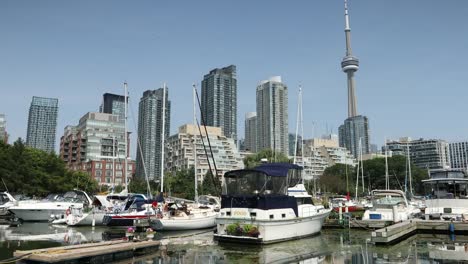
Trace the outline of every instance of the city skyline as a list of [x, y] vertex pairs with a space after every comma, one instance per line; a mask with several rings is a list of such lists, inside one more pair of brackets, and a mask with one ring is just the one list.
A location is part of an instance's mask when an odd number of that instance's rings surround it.
[[[335, 134], [346, 115], [346, 90], [339, 61], [343, 54], [343, 1], [320, 3], [298, 2], [293, 5], [277, 2], [267, 5], [257, 3], [249, 4], [249, 11], [245, 11], [246, 2], [226, 3], [221, 5], [233, 11], [228, 14], [217, 14], [209, 4], [187, 2], [181, 9], [177, 4], [144, 2], [132, 5], [117, 1], [113, 2], [108, 13], [106, 3], [87, 2], [68, 4], [53, 1], [27, 4], [15, 1], [0, 3], [0, 29], [6, 40], [0, 49], [0, 69], [4, 73], [0, 112], [6, 115], [10, 143], [21, 137], [25, 140], [28, 108], [32, 96], [59, 98], [60, 106], [57, 128], [61, 132], [67, 123], [79, 119], [85, 112], [98, 111], [102, 93], [123, 94], [123, 82], [128, 81], [131, 99], [129, 129], [135, 136], [137, 129], [133, 127], [132, 114], [137, 114], [138, 99], [145, 90], [158, 88], [166, 81], [171, 88], [173, 106], [171, 136], [179, 125], [191, 122], [191, 96], [179, 96], [190, 91], [193, 82], [200, 84], [202, 75], [211, 69], [232, 64], [237, 65], [238, 83], [238, 117], [255, 110], [255, 88], [258, 82], [267, 76], [281, 75], [289, 87], [289, 127], [295, 127], [296, 90], [301, 82], [304, 90], [304, 139], [325, 133], [324, 127], [332, 128]], [[353, 51], [360, 56], [361, 70], [355, 80], [358, 84], [359, 110], [372, 120], [371, 135], [372, 143], [382, 144], [385, 138], [398, 138], [403, 136], [444, 139], [450, 141], [466, 140], [468, 125], [464, 123], [464, 98], [468, 97], [464, 80], [464, 49], [468, 44], [467, 30], [463, 23], [468, 3], [461, 1], [428, 3], [424, 1], [392, 1], [350, 1], [349, 8], [353, 18]], [[243, 17], [233, 25], [211, 22], [228, 18]], [[275, 20], [267, 15], [280, 12], [288, 19]], [[243, 120], [238, 120], [238, 131], [244, 131]], [[227, 38], [224, 31], [237, 39]], [[221, 32], [213, 33], [220, 28], [226, 28]], [[436, 70], [438, 74], [427, 74]]]

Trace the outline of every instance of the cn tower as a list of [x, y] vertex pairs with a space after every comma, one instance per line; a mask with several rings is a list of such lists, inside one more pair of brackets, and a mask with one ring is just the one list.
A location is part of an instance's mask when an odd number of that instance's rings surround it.
[[345, 12], [345, 26], [346, 48], [346, 56], [342, 59], [341, 64], [342, 69], [347, 75], [348, 99], [348, 117], [352, 117], [357, 116], [357, 102], [355, 93], [355, 89], [354, 74], [359, 68], [359, 62], [358, 58], [352, 55], [351, 42], [351, 30], [349, 24], [349, 18], [348, 13], [347, 0], [344, 0]]

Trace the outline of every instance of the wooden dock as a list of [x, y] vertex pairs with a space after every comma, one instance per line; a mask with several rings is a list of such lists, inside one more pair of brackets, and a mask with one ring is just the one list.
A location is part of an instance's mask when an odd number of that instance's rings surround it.
[[23, 251], [14, 251], [14, 257], [28, 262], [49, 263], [105, 263], [134, 257], [152, 253], [158, 250], [160, 245], [160, 241], [155, 241], [151, 240], [147, 241], [128, 241], [121, 240], [117, 241], [110, 241], [106, 242], [90, 243], [78, 245], [57, 247]]
[[389, 226], [393, 224], [393, 222], [392, 221], [388, 221], [374, 220], [370, 221], [354, 219], [344, 219], [340, 221], [339, 219], [326, 219], [323, 224], [323, 228], [346, 228], [367, 229], [377, 229]]
[[413, 219], [402, 222], [383, 228], [371, 232], [371, 241], [376, 244], [394, 244], [405, 239], [414, 234], [419, 233], [428, 233], [432, 234], [436, 233], [455, 234], [468, 234], [468, 222], [455, 221], [427, 220]]

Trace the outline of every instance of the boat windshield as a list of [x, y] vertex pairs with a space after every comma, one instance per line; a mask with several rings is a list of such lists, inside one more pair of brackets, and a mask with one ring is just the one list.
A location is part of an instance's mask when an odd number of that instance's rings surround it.
[[462, 199], [468, 199], [467, 190], [468, 181], [446, 180], [438, 180], [436, 181], [424, 182], [425, 192], [429, 199], [453, 199], [457, 198]]
[[279, 194], [283, 195], [287, 194], [287, 190], [288, 186], [287, 181], [287, 177], [275, 176], [271, 176], [259, 171], [251, 170], [240, 170], [238, 171], [232, 171], [225, 174], [225, 184], [223, 190], [223, 194], [228, 195], [262, 195]]
[[0, 205], [2, 205], [10, 201], [9, 197], [4, 193], [1, 193], [0, 196]]
[[406, 203], [404, 197], [400, 196], [386, 195], [378, 195], [373, 197], [373, 207], [376, 208], [391, 208], [396, 205], [406, 205]]
[[87, 202], [87, 198], [86, 197], [83, 193], [79, 193], [71, 191], [70, 192], [66, 192], [63, 196], [63, 199], [60, 200], [63, 202]]

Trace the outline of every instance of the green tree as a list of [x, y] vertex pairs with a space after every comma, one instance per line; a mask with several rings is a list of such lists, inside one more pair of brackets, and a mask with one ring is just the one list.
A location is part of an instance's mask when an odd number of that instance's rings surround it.
[[[203, 181], [200, 186], [199, 190], [199, 194], [208, 195], [212, 195], [216, 196], [221, 193], [220, 187], [221, 189], [220, 184], [216, 186], [214, 185], [211, 172], [207, 172], [207, 173], [204, 178]], [[215, 178], [214, 180], [218, 182], [219, 182], [219, 180]]]
[[269, 162], [290, 162], [289, 158], [285, 155], [282, 153], [273, 151], [272, 149], [265, 149], [255, 154], [249, 155], [243, 159], [245, 167], [246, 168], [253, 168], [259, 165], [260, 164], [262, 159], [266, 159]]
[[[348, 177], [349, 191], [354, 196], [356, 179], [356, 168], [350, 166], [346, 166], [342, 164], [337, 164], [327, 168], [319, 180], [320, 187], [325, 191], [333, 193], [346, 194], [346, 169]], [[366, 187], [365, 194], [368, 190], [385, 189], [385, 158], [375, 158], [363, 162], [364, 182]], [[406, 172], [406, 156], [396, 156], [388, 158], [388, 166], [390, 189], [395, 189], [404, 190], [406, 177], [408, 183], [406, 185], [409, 193], [409, 179]], [[421, 180], [428, 178], [426, 171], [411, 164], [411, 170], [414, 194], [423, 194], [424, 188]], [[358, 190], [359, 194], [362, 194], [362, 189], [361, 174], [359, 174], [359, 181], [360, 181]]]
[[173, 174], [169, 174], [165, 179], [165, 188], [166, 192], [170, 191], [171, 195], [182, 198], [187, 199], [193, 200], [195, 191], [194, 190], [194, 168], [190, 169], [183, 169], [178, 171]]
[[8, 145], [0, 142], [0, 175], [9, 191], [13, 193], [23, 194], [33, 196], [44, 196], [51, 192], [63, 192], [68, 191], [74, 188], [79, 188], [91, 192], [96, 191], [98, 185], [96, 181], [88, 176], [88, 174], [81, 172], [72, 172], [66, 169], [65, 163], [55, 154], [31, 148], [25, 146], [23, 141], [20, 137], [13, 145]]

